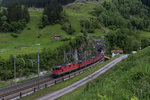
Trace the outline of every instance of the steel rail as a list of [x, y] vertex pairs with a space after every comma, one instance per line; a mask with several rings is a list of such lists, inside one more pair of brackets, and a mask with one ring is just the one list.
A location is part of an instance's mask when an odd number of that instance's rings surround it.
[[109, 70], [117, 64], [124, 59], [125, 59], [129, 56], [127, 55], [121, 55], [120, 57], [112, 61], [103, 67], [99, 69], [91, 74], [76, 82], [62, 89], [55, 91], [44, 96], [36, 99], [37, 100], [54, 100], [72, 91], [82, 86], [91, 81], [95, 79], [99, 76], [103, 74]]
[[[33, 79], [35, 80], [31, 80], [27, 82], [13, 86], [4, 88], [2, 89], [0, 89], [0, 99], [3, 100], [17, 99], [27, 95], [29, 92], [29, 94], [33, 93], [37, 91], [39, 91], [38, 88], [38, 86], [37, 79]], [[94, 66], [100, 63], [101, 63], [103, 58], [98, 61], [88, 66], [84, 67], [84, 68], [71, 73], [55, 79], [51, 77], [51, 74], [47, 76], [40, 78], [39, 85], [40, 83], [39, 88], [40, 89], [41, 89], [49, 87], [64, 81], [76, 76], [77, 75], [78, 75], [84, 72]]]

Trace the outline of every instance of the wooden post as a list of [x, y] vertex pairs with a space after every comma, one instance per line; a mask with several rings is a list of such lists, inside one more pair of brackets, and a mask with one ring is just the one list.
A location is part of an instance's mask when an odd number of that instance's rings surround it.
[[36, 92], [36, 88], [34, 88], [34, 92]]
[[45, 88], [47, 88], [47, 84], [45, 84]]
[[56, 81], [55, 79], [55, 83], [56, 85]]
[[20, 92], [20, 98], [22, 98], [22, 92]]

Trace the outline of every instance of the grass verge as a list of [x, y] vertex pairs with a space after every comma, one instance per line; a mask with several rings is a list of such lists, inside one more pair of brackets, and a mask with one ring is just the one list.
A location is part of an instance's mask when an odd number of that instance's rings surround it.
[[[0, 79], [0, 88], [2, 88], [10, 86], [14, 84], [13, 79], [11, 79], [7, 81], [1, 81]], [[17, 84], [26, 82], [37, 78], [39, 76], [35, 74], [34, 76], [36, 76], [31, 78], [32, 77], [28, 77], [24, 79], [20, 79], [17, 83]], [[51, 74], [51, 72], [47, 72], [49, 73], [45, 73], [44, 76]], [[42, 76], [41, 75], [41, 77], [42, 77]]]
[[120, 56], [115, 56], [117, 57], [112, 58], [108, 61], [105, 62], [100, 65], [98, 65], [92, 68], [84, 73], [81, 74], [73, 78], [61, 83], [57, 84], [53, 86], [39, 91], [33, 94], [20, 99], [21, 100], [32, 100], [39, 97], [43, 96], [48, 93], [61, 89], [71, 84], [72, 84], [77, 81], [81, 79], [94, 72], [100, 68], [107, 64], [118, 57]]
[[104, 74], [100, 76], [96, 79], [70, 93], [65, 95], [60, 98], [57, 99], [60, 100], [150, 100], [150, 77], [149, 79], [150, 73], [150, 47], [147, 48], [141, 51], [137, 54], [131, 55], [129, 57], [118, 64], [110, 70]]

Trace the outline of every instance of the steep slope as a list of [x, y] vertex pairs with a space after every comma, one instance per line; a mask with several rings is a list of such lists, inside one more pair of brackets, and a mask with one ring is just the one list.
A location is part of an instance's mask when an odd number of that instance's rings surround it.
[[[131, 26], [129, 22], [129, 25], [126, 25], [127, 23], [130, 19], [124, 19], [121, 14], [118, 14], [120, 10], [126, 11], [129, 12], [127, 8], [126, 7], [123, 9], [111, 2], [105, 4], [105, 7], [101, 7], [104, 6], [101, 4], [105, 1], [109, 1], [107, 0], [79, 0], [74, 1], [76, 2], [64, 6], [64, 9], [66, 13], [66, 18], [69, 19], [69, 22], [75, 31], [74, 35], [69, 35], [61, 28], [61, 24], [51, 25], [44, 27], [46, 28], [40, 29], [38, 28], [41, 21], [41, 20], [43, 9], [39, 9], [33, 8], [35, 9], [29, 9], [31, 18], [31, 20], [23, 31], [19, 33], [18, 38], [14, 38], [11, 36], [15, 34], [13, 33], [0, 33], [0, 48], [1, 46], [0, 52], [0, 56], [4, 57], [5, 58], [9, 58], [10, 55], [19, 54], [28, 54], [36, 52], [38, 47], [35, 46], [36, 42], [41, 44], [40, 49], [41, 50], [44, 48], [54, 48], [63, 44], [63, 41], [57, 41], [54, 39], [54, 35], [61, 35], [62, 40], [69, 40], [79, 34], [84, 28], [80, 25], [85, 23], [83, 22], [86, 21], [91, 21], [92, 24], [90, 26], [94, 26], [95, 23], [96, 27], [95, 29], [94, 27], [94, 33], [89, 32], [88, 35], [104, 36], [107, 32], [112, 30], [113, 32], [118, 30], [117, 28], [123, 27], [124, 23], [125, 23], [125, 27], [130, 26]], [[138, 14], [133, 16], [128, 15], [128, 17], [132, 19], [133, 17], [133, 24], [140, 26], [139, 23], [142, 23], [142, 18], [137, 17], [139, 16]], [[145, 38], [149, 38], [150, 37], [149, 32], [142, 31], [138, 32], [136, 29], [135, 32], [136, 33], [141, 35], [139, 37]], [[132, 40], [136, 38], [140, 43], [140, 38], [134, 37], [134, 33], [132, 36], [128, 36], [132, 38]], [[146, 16], [147, 10], [144, 9], [144, 13], [140, 11], [140, 15], [141, 14], [146, 14], [143, 16]], [[98, 10], [98, 16], [95, 16], [93, 13], [97, 12], [95, 11]], [[105, 11], [100, 14], [101, 10], [104, 10], [101, 8], [105, 8]], [[108, 10], [107, 11], [107, 5], [111, 5], [108, 8], [110, 9]], [[136, 28], [132, 27], [131, 27], [131, 31], [132, 31]], [[112, 11], [110, 8], [114, 8], [115, 10], [116, 11]], [[148, 8], [142, 6], [140, 2], [140, 6], [147, 9]], [[82, 3], [82, 1], [86, 1], [86, 3]], [[128, 31], [126, 33], [130, 34], [130, 31]], [[120, 6], [123, 7], [127, 4]], [[134, 8], [133, 11], [137, 11]], [[95, 22], [92, 22], [93, 18]], [[149, 22], [149, 20], [148, 20], [144, 22]], [[127, 3], [131, 0], [127, 0], [129, 1], [125, 3]], [[136, 7], [139, 9], [138, 5]], [[120, 18], [122, 20], [117, 20]], [[150, 17], [146, 17], [147, 19]], [[116, 24], [116, 26], [114, 25], [112, 24]]]
[[150, 47], [148, 47], [143, 50], [139, 52], [140, 53], [134, 55], [130, 55], [129, 58], [128, 58], [119, 64], [114, 68], [102, 76], [101, 76], [94, 81], [71, 93], [70, 93], [62, 98], [61, 99], [67, 100], [70, 98], [73, 100], [90, 100], [94, 99], [99, 100], [149, 100], [150, 98], [150, 77], [149, 79], [150, 73]]
[[[73, 3], [63, 7], [67, 15], [67, 17], [72, 26], [75, 31], [75, 32], [73, 35], [69, 35], [64, 31], [61, 29], [61, 25], [59, 24], [46, 26], [45, 28], [41, 29], [39, 29], [39, 24], [41, 20], [43, 9], [39, 9], [33, 8], [35, 9], [29, 8], [29, 10], [31, 19], [27, 26], [23, 31], [18, 34], [18, 38], [14, 38], [11, 36], [15, 33], [0, 33], [0, 48], [1, 46], [0, 52], [0, 56], [1, 56], [7, 59], [11, 55], [17, 54], [15, 55], [22, 54], [28, 54], [36, 52], [38, 47], [35, 46], [36, 43], [40, 43], [41, 44], [40, 49], [41, 50], [44, 48], [49, 48], [53, 49], [63, 44], [63, 41], [56, 41], [54, 38], [55, 35], [61, 35], [62, 40], [63, 39], [68, 38], [73, 38], [80, 33], [80, 32], [82, 28], [80, 24], [80, 20], [85, 19], [92, 17], [89, 13], [93, 10], [96, 5], [100, 4], [100, 2], [89, 2], [91, 3], [83, 4], [79, 4]], [[94, 34], [90, 34], [89, 32], [89, 35], [106, 35], [99, 29], [97, 29]]]

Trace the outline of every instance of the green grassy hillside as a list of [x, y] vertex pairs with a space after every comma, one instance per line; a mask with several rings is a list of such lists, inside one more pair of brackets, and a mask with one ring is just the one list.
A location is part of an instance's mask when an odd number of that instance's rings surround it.
[[[21, 32], [20, 31], [19, 36], [18, 38], [14, 38], [10, 35], [15, 33], [0, 33], [0, 56], [4, 57], [2, 58], [7, 58], [11, 55], [17, 54], [21, 54], [23, 53], [27, 54], [31, 53], [36, 52], [38, 47], [35, 46], [35, 44], [39, 43], [41, 44], [40, 49], [41, 50], [44, 48], [49, 48], [53, 49], [64, 43], [61, 41], [57, 41], [54, 39], [54, 35], [61, 35], [62, 38], [72, 38], [80, 33], [81, 28], [80, 24], [80, 20], [83, 19], [88, 19], [89, 17], [93, 17], [88, 13], [92, 11], [94, 7], [100, 3], [94, 2], [89, 2], [91, 3], [79, 4], [73, 3], [68, 5], [64, 7], [64, 9], [71, 24], [73, 28], [76, 32], [72, 35], [68, 35], [66, 32], [61, 29], [61, 25], [59, 24], [46, 26], [45, 28], [41, 29], [37, 28], [40, 26], [38, 26], [41, 20], [43, 10], [39, 9], [29, 9], [30, 15], [31, 18], [29, 23], [28, 23], [26, 28]], [[94, 34], [92, 33], [90, 34], [89, 32], [89, 35], [106, 35], [99, 29], [97, 29]], [[40, 38], [37, 37], [41, 36], [40, 37]]]
[[[31, 53], [36, 51], [37, 50], [35, 44], [40, 43], [41, 45], [40, 47], [41, 49], [45, 47], [53, 47], [53, 48], [57, 47], [57, 46], [62, 43], [56, 41], [55, 43], [53, 38], [55, 33], [56, 34], [59, 34], [63, 36], [63, 37], [67, 36], [68, 37], [65, 33], [65, 32], [60, 29], [60, 25], [55, 25], [48, 27], [50, 26], [48, 26], [41, 30], [38, 27], [39, 22], [40, 24], [40, 20], [42, 15], [42, 11], [40, 11], [30, 10], [31, 21], [28, 23], [27, 28], [23, 30], [20, 34], [18, 38], [15, 38], [11, 37], [11, 34], [13, 33], [0, 33], [0, 42], [1, 40], [0, 47], [1, 47], [0, 51], [0, 55], [7, 58], [9, 55], [14, 54]], [[3, 43], [4, 41], [10, 43]], [[37, 37], [40, 35], [40, 38]], [[30, 28], [31, 30], [28, 29]]]
[[94, 81], [91, 82], [86, 85], [67, 95], [66, 95], [59, 99], [62, 100], [70, 100], [68, 99], [77, 100], [150, 100], [150, 77], [149, 79], [150, 73], [150, 47], [147, 48], [134, 55], [130, 55], [129, 58], [128, 58], [119, 64], [114, 68], [108, 72], [98, 78]]
[[[31, 19], [27, 26], [23, 31], [19, 33], [19, 37], [17, 38], [13, 38], [11, 35], [15, 33], [0, 33], [0, 56], [7, 59], [11, 55], [17, 54], [15, 55], [22, 54], [29, 54], [35, 52], [37, 52], [37, 48], [39, 48], [35, 46], [36, 43], [40, 43], [41, 44], [40, 49], [41, 50], [44, 48], [49, 48], [53, 49], [63, 44], [63, 42], [61, 41], [57, 41], [54, 39], [54, 35], [61, 35], [62, 38], [73, 38], [80, 33], [80, 32], [82, 28], [80, 24], [80, 20], [86, 20], [92, 18], [96, 18], [90, 14], [93, 10], [94, 12], [94, 8], [100, 5], [105, 0], [101, 0], [97, 2], [95, 1], [91, 2], [81, 3], [79, 3], [85, 0], [78, 0], [74, 3], [69, 4], [63, 7], [65, 11], [67, 16], [66, 16], [75, 31], [75, 32], [73, 35], [69, 35], [64, 31], [61, 29], [61, 25], [59, 24], [51, 25], [44, 27], [46, 28], [40, 29], [38, 28], [41, 21], [42, 14], [43, 10], [41, 9], [29, 9]], [[98, 35], [103, 36], [106, 34], [104, 33], [103, 33], [101, 29], [96, 29], [94, 33], [88, 33], [88, 35]], [[150, 37], [149, 32], [147, 32], [141, 31], [141, 37], [146, 38]], [[111, 29], [105, 28], [108, 30], [110, 30]]]

